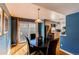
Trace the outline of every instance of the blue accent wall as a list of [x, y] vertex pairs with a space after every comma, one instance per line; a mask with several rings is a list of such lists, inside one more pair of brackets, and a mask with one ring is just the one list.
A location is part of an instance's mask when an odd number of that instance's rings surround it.
[[79, 12], [72, 14], [66, 16], [66, 35], [68, 36], [61, 36], [60, 39], [60, 46], [62, 43], [62, 47], [61, 45], [60, 48], [69, 52], [73, 54], [79, 54]]
[[45, 27], [44, 22], [40, 23], [38, 25], [38, 30], [39, 36], [42, 36], [42, 42], [43, 42], [42, 46], [44, 46], [44, 25]]
[[11, 18], [11, 44], [15, 44], [16, 46], [17, 42], [17, 19], [12, 17]]
[[41, 34], [43, 38], [42, 37], [43, 45], [44, 47], [44, 37], [45, 39], [44, 32], [44, 25], [45, 27], [44, 23], [44, 21], [41, 25]]

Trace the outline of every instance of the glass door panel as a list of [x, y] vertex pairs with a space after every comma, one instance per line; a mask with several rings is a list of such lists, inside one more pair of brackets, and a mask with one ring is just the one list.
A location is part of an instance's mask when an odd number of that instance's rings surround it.
[[20, 20], [19, 25], [19, 33], [20, 37], [19, 38], [19, 42], [25, 42], [26, 41], [25, 36], [28, 35], [29, 35], [29, 24], [25, 22], [21, 22]]

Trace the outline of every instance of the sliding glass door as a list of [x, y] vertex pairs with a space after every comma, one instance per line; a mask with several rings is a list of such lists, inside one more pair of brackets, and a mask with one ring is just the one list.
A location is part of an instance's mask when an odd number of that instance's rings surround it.
[[29, 23], [29, 34], [33, 34], [36, 33], [36, 27], [35, 23]]
[[19, 43], [26, 42], [26, 40], [25, 36], [28, 36], [29, 40], [30, 38], [30, 34], [35, 33], [36, 33], [35, 26], [36, 28], [35, 23], [29, 22], [20, 21], [18, 22], [19, 24], [18, 28], [19, 30], [18, 34], [19, 42]]
[[28, 23], [20, 21], [19, 22], [19, 35], [18, 33], [19, 38], [19, 42], [25, 42], [26, 41], [25, 36], [28, 35], [29, 31], [28, 27], [29, 29], [29, 27]]

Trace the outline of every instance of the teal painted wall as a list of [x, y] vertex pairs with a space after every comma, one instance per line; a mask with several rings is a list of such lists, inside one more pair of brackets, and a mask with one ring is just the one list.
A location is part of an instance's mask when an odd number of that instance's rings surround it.
[[16, 46], [17, 42], [17, 18], [11, 17], [11, 37], [12, 35], [11, 40], [11, 44], [15, 44]]
[[79, 55], [79, 12], [72, 14], [66, 16], [66, 35], [68, 36], [61, 36], [60, 39], [60, 44], [62, 44], [61, 49], [65, 50], [73, 54]]
[[44, 27], [45, 25], [43, 20], [41, 24], [40, 22], [38, 25], [38, 30], [39, 36], [42, 36], [42, 42], [43, 42], [42, 46], [44, 47], [44, 37], [45, 39], [44, 34]]

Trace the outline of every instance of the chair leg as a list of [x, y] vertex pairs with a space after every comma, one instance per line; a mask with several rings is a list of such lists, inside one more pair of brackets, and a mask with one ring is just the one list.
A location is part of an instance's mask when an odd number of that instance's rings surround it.
[[45, 54], [41, 51], [38, 51], [42, 54], [40, 55], [44, 55]]

